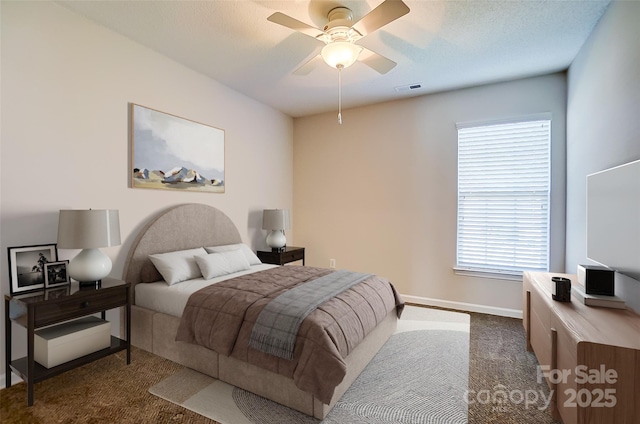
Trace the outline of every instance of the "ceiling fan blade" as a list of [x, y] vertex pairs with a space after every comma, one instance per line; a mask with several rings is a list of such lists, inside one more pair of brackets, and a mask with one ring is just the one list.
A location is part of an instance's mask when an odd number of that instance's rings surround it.
[[352, 26], [352, 28], [359, 32], [363, 37], [372, 32], [397, 19], [406, 14], [410, 11], [409, 7], [401, 0], [385, 0], [379, 5]]
[[381, 74], [385, 74], [396, 66], [396, 62], [393, 61], [370, 50], [363, 48], [363, 50], [360, 54], [358, 60], [371, 68]]
[[323, 31], [291, 17], [280, 12], [275, 12], [267, 18], [267, 20], [294, 30], [310, 36], [314, 38], [324, 35]]

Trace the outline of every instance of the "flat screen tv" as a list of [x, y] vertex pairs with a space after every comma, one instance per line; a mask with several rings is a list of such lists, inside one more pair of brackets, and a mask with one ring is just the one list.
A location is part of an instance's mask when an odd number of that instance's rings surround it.
[[587, 257], [591, 260], [640, 281], [640, 159], [623, 165], [592, 174], [587, 176], [587, 212], [586, 216], [587, 226]]

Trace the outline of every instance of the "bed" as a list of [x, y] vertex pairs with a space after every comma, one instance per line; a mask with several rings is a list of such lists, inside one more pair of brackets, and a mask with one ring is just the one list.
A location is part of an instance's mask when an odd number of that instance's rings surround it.
[[[240, 234], [230, 218], [218, 209], [202, 204], [184, 204], [169, 208], [151, 220], [140, 232], [134, 241], [126, 259], [123, 274], [124, 280], [131, 283], [133, 300], [131, 326], [131, 343], [135, 346], [279, 403], [319, 419], [323, 419], [394, 331], [403, 306], [401, 300], [391, 285], [391, 289], [396, 297], [392, 307], [384, 306], [388, 309], [379, 319], [377, 325], [366, 334], [363, 339], [351, 348], [342, 360], [346, 369], [343, 380], [332, 391], [332, 396], [321, 401], [319, 397], [308, 391], [300, 389], [293, 377], [247, 362], [236, 354], [226, 355], [196, 344], [175, 340], [181, 324], [182, 314], [193, 292], [214, 283], [225, 284], [228, 277], [255, 278], [261, 270], [266, 275], [284, 271], [283, 267], [257, 263], [251, 264], [250, 269], [212, 279], [196, 278], [171, 285], [166, 284], [151, 259], [166, 253], [208, 247], [242, 245]], [[312, 267], [296, 267], [300, 271], [312, 270]]]

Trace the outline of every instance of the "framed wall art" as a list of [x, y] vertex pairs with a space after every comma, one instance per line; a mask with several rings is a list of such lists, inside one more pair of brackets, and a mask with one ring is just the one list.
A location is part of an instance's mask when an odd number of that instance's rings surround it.
[[13, 247], [8, 247], [10, 278], [10, 289], [11, 295], [45, 288], [45, 264], [58, 261], [56, 244], [41, 245]]
[[202, 192], [225, 193], [225, 135], [224, 130], [134, 104], [130, 104], [130, 123], [132, 152], [131, 156], [130, 179], [132, 188], [146, 188]]
[[47, 263], [44, 264], [45, 288], [57, 287], [65, 285], [70, 284], [70, 280], [68, 275], [67, 268], [69, 261], [67, 260]]

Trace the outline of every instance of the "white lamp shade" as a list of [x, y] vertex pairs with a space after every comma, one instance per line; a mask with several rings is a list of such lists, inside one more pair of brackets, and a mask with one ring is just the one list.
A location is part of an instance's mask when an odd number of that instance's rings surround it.
[[262, 228], [268, 230], [283, 230], [290, 229], [290, 217], [289, 210], [285, 209], [267, 209], [263, 211], [263, 221]]
[[340, 65], [345, 68], [349, 67], [357, 60], [359, 55], [363, 48], [350, 42], [344, 41], [335, 41], [324, 46], [321, 52], [321, 55], [324, 61], [331, 67], [336, 68]]
[[82, 249], [106, 247], [120, 245], [119, 215], [118, 210], [93, 210], [60, 210], [58, 230], [58, 248], [67, 249]]

